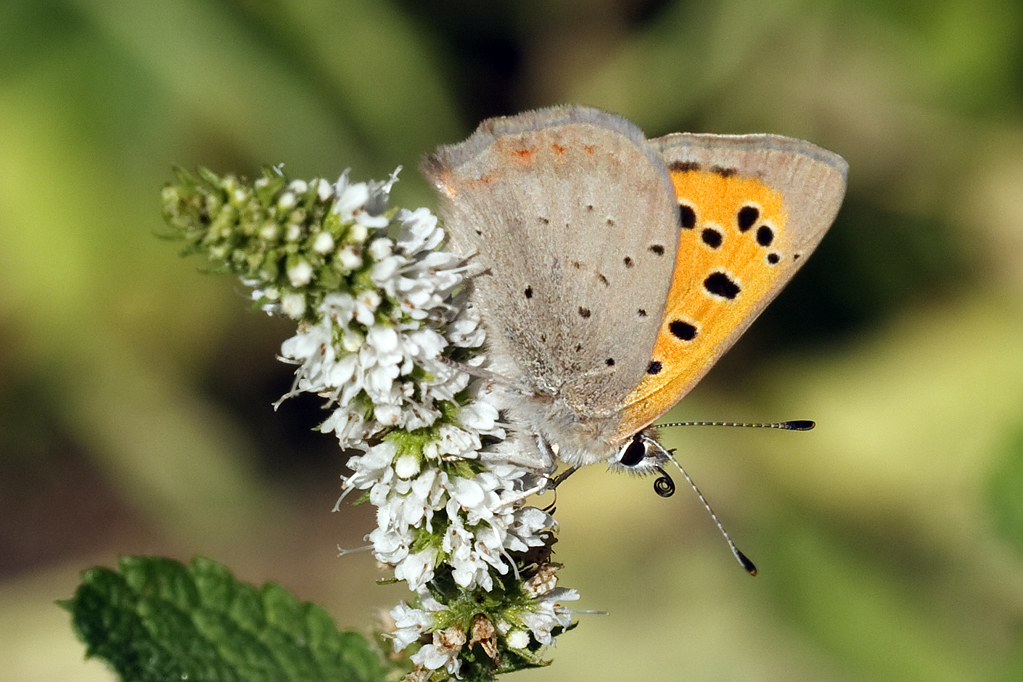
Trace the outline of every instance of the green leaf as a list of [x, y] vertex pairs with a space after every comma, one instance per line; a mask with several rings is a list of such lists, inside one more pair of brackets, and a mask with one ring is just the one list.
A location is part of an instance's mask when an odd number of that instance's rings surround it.
[[165, 682], [173, 679], [194, 682], [312, 682], [318, 680], [373, 682], [385, 679], [384, 659], [374, 645], [355, 632], [340, 632], [328, 614], [316, 605], [300, 602], [282, 587], [271, 583], [259, 588], [237, 581], [225, 567], [206, 559], [196, 558], [187, 566], [173, 560], [156, 557], [125, 557], [119, 561], [119, 572], [100, 567], [87, 570], [74, 597], [59, 604], [72, 614], [73, 629], [86, 647], [86, 656], [102, 658], [127, 682]]

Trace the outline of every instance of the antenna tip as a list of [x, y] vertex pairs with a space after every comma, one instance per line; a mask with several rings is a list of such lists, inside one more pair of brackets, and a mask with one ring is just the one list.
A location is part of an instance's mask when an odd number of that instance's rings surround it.
[[807, 431], [812, 430], [816, 425], [814, 421], [810, 420], [791, 420], [782, 423], [784, 428], [788, 430]]
[[750, 575], [756, 577], [758, 570], [754, 563], [743, 553], [735, 547], [735, 554], [741, 565]]

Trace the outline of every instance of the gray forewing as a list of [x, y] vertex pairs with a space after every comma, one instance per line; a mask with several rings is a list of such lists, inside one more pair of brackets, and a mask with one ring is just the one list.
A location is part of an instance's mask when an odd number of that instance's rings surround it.
[[677, 204], [665, 165], [632, 123], [594, 109], [566, 107], [487, 121], [464, 143], [442, 148], [424, 162], [424, 171], [442, 193], [441, 211], [451, 248], [485, 269], [473, 282], [475, 300], [485, 321], [495, 371], [526, 382], [531, 391], [562, 401], [582, 418], [613, 416], [646, 371], [671, 281], [678, 240]]

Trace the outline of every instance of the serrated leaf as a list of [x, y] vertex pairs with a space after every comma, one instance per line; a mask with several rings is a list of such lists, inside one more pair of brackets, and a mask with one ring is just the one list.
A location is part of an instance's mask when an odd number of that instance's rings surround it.
[[74, 630], [86, 647], [86, 656], [104, 659], [127, 682], [165, 682], [172, 679], [199, 682], [313, 682], [319, 680], [349, 682], [378, 682], [385, 678], [382, 656], [370, 642], [356, 632], [340, 632], [328, 614], [318, 606], [300, 602], [282, 587], [271, 583], [259, 588], [237, 581], [224, 566], [198, 557], [187, 566], [169, 559], [153, 557], [124, 557], [119, 563], [119, 571], [96, 567], [85, 572], [75, 596], [60, 605], [71, 613]]

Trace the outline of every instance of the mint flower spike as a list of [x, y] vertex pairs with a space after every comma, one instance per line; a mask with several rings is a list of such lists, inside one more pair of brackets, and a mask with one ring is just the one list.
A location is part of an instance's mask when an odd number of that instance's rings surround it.
[[215, 268], [235, 271], [252, 290], [254, 305], [269, 313], [285, 315], [299, 322], [296, 334], [281, 345], [280, 360], [296, 366], [294, 384], [282, 399], [309, 392], [324, 398], [330, 413], [318, 429], [336, 436], [343, 451], [353, 452], [337, 506], [355, 489], [377, 509], [377, 527], [366, 536], [375, 558], [393, 569], [395, 579], [406, 582], [413, 597], [391, 610], [395, 625], [391, 640], [396, 653], [414, 647], [412, 679], [441, 678], [492, 679], [494, 673], [544, 664], [539, 652], [570, 626], [571, 613], [560, 604], [579, 598], [575, 591], [556, 587], [558, 566], [549, 560], [557, 525], [550, 513], [524, 504], [528, 491], [536, 488], [538, 472], [506, 462], [500, 455], [513, 447], [486, 379], [461, 369], [483, 365], [485, 334], [478, 312], [460, 292], [469, 268], [463, 257], [441, 250], [444, 232], [428, 208], [391, 210], [388, 205], [398, 170], [383, 182], [352, 182], [346, 170], [336, 182], [290, 180], [274, 168], [250, 185], [231, 176], [177, 171], [182, 184], [164, 188], [164, 211], [172, 236], [187, 242], [186, 252], [204, 253]]

